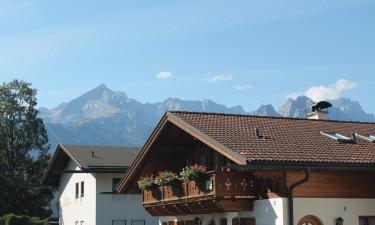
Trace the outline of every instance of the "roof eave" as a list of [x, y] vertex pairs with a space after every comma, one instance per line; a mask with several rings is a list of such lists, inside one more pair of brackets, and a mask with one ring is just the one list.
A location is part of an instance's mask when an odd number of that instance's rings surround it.
[[282, 161], [248, 161], [247, 168], [250, 169], [272, 169], [295, 170], [307, 169], [318, 170], [375, 170], [375, 163], [344, 163], [318, 162], [320, 163], [314, 162], [302, 162]]

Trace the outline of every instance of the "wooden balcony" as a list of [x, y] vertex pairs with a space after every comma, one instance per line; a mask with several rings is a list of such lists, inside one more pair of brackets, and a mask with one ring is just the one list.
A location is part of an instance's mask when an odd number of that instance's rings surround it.
[[225, 171], [221, 171], [219, 172], [209, 173], [208, 177], [199, 181], [192, 181], [182, 182], [172, 186], [164, 187], [151, 191], [143, 191], [143, 205], [148, 212], [154, 216], [185, 215], [223, 212], [240, 211], [252, 211], [252, 200], [255, 199], [255, 186], [253, 177], [251, 174], [243, 172]]

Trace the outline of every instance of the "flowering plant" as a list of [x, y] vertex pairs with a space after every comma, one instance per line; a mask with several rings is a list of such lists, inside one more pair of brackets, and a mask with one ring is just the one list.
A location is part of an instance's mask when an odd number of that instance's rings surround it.
[[181, 179], [187, 181], [196, 180], [200, 178], [201, 178], [207, 174], [207, 172], [206, 167], [198, 164], [195, 164], [188, 167], [185, 167], [180, 173]]
[[141, 177], [137, 182], [138, 186], [141, 190], [151, 190], [156, 184], [154, 179], [152, 175], [150, 176]]
[[169, 171], [162, 171], [164, 172], [159, 172], [158, 176], [155, 179], [155, 184], [159, 185], [160, 186], [167, 186], [171, 185], [177, 181], [179, 180], [179, 178], [177, 174], [173, 172]]

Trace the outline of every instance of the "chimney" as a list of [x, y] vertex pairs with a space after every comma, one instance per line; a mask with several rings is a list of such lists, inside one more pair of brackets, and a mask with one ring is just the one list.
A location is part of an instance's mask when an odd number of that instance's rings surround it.
[[329, 109], [332, 105], [332, 104], [326, 101], [321, 101], [312, 105], [312, 112], [306, 114], [307, 119], [319, 119], [324, 120], [329, 112], [328, 111], [328, 107]]
[[91, 157], [95, 157], [94, 151], [92, 149], [91, 153]]

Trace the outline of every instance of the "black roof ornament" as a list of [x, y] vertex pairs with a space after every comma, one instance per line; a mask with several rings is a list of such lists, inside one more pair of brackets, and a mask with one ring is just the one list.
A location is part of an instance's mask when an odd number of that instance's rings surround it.
[[323, 111], [321, 110], [326, 109], [332, 107], [332, 104], [326, 101], [322, 101], [318, 102], [312, 105], [312, 110], [313, 112], [318, 111]]

